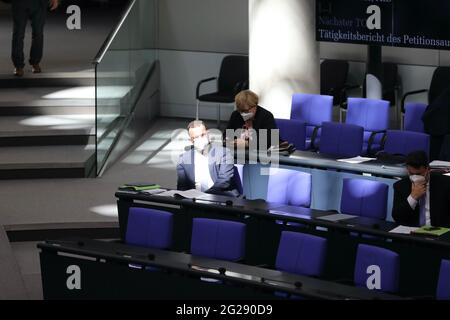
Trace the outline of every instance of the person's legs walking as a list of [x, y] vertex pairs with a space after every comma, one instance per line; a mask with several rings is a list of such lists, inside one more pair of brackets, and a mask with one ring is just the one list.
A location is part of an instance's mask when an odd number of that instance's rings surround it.
[[32, 65], [34, 73], [40, 73], [41, 71], [39, 64], [41, 61], [43, 56], [44, 38], [44, 28], [47, 11], [47, 0], [37, 0], [39, 1], [34, 1], [34, 5], [31, 11], [32, 38], [32, 43], [30, 53], [30, 58], [29, 63]]
[[12, 2], [13, 28], [12, 51], [11, 57], [16, 70], [16, 75], [23, 75], [23, 69], [25, 65], [24, 60], [24, 52], [23, 54], [25, 32], [28, 19], [28, 9], [25, 1], [17, 0]]

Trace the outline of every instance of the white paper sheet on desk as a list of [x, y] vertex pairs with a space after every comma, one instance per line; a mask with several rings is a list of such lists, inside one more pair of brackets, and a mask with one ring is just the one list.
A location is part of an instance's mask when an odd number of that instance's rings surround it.
[[409, 234], [413, 231], [417, 230], [419, 228], [415, 227], [399, 226], [389, 231], [390, 233], [403, 234]]
[[173, 197], [176, 195], [178, 195], [188, 199], [198, 198], [208, 194], [199, 191], [195, 189], [191, 189], [191, 190], [182, 191], [178, 190], [172, 190], [157, 194], [158, 196], [169, 197]]
[[351, 218], [356, 218], [356, 216], [344, 214], [331, 214], [333, 215], [329, 215], [316, 218], [319, 219], [329, 221], [336, 222], [344, 220], [353, 219]]
[[357, 157], [345, 159], [339, 159], [336, 161], [343, 162], [351, 164], [358, 164], [371, 161], [373, 160], [377, 160], [374, 158], [370, 158], [358, 156]]

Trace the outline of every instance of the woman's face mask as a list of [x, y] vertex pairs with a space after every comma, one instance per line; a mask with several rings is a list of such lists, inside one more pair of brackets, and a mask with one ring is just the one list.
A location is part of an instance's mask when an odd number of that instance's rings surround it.
[[254, 118], [255, 114], [255, 111], [256, 107], [253, 107], [249, 109], [245, 112], [242, 112], [240, 113], [244, 121], [248, 121]]
[[244, 121], [246, 121], [251, 120], [254, 116], [254, 114], [252, 113], [241, 113], [241, 115]]

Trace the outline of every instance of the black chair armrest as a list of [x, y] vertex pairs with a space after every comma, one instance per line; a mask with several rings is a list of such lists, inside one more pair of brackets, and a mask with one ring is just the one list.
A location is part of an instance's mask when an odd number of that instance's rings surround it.
[[201, 85], [207, 82], [209, 82], [217, 79], [217, 77], [213, 77], [209, 78], [202, 80], [197, 84], [196, 93], [196, 99], [198, 99], [200, 95], [200, 89]]
[[249, 88], [249, 80], [245, 80], [243, 86], [242, 90], [243, 89], [244, 90], [248, 90]]
[[360, 88], [360, 89], [364, 86], [360, 85], [352, 85], [346, 84], [342, 90], [342, 92], [344, 92], [355, 89]]
[[237, 82], [233, 89], [234, 95], [236, 95], [243, 90], [243, 89], [245, 82], [243, 81], [241, 82]]
[[385, 147], [387, 136], [387, 131], [386, 133], [383, 137], [381, 141], [381, 147], [380, 151], [383, 151]]
[[409, 96], [419, 94], [428, 92], [430, 90], [424, 89], [420, 90], [418, 90], [409, 92], [404, 95], [402, 99], [401, 105], [401, 109], [402, 113], [405, 113], [405, 104], [406, 100]]
[[234, 93], [234, 95], [236, 95], [240, 92], [244, 90], [247, 90], [249, 86], [249, 82], [250, 81], [247, 80], [243, 81], [237, 82], [233, 89]]
[[383, 142], [385, 142], [385, 137], [387, 133], [386, 130], [381, 130], [379, 131], [373, 131], [370, 136], [368, 142], [368, 147], [367, 152], [369, 156], [373, 155], [372, 146], [374, 142], [376, 135], [380, 134], [384, 134], [383, 135], [380, 145], [383, 145]]
[[396, 92], [400, 90], [400, 86], [398, 85], [397, 85], [393, 87], [388, 89], [383, 89], [383, 94], [390, 93], [388, 92], [394, 91]]
[[318, 126], [314, 127], [313, 133], [311, 139], [311, 145], [312, 151], [313, 149], [315, 151], [319, 149], [318, 146], [315, 145], [315, 141], [317, 138], [318, 133], [319, 129], [323, 126]]
[[323, 94], [333, 96], [336, 94], [336, 88], [332, 87], [334, 88], [328, 88], [330, 89], [326, 92], [322, 93]]

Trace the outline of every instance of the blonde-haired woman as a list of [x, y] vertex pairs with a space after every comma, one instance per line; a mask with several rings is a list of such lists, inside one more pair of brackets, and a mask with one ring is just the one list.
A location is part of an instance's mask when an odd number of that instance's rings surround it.
[[[253, 92], [249, 90], [244, 90], [235, 96], [236, 109], [232, 114], [228, 123], [226, 130], [236, 130], [241, 130], [241, 133], [239, 137], [234, 137], [238, 146], [249, 146], [249, 142], [254, 139], [258, 139], [261, 128], [267, 130], [267, 148], [271, 147], [271, 130], [277, 130], [277, 126], [273, 114], [259, 105], [259, 97]], [[225, 136], [227, 139], [227, 131], [225, 131]]]

